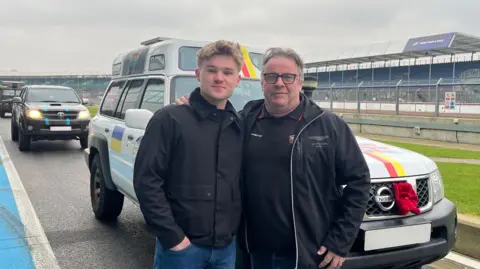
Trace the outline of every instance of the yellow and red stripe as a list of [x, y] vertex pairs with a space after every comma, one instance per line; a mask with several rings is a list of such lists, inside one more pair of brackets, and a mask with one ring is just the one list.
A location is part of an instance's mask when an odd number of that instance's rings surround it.
[[401, 177], [406, 175], [405, 171], [402, 165], [397, 161], [381, 153], [377, 152], [364, 152], [364, 154], [383, 163], [385, 166], [391, 178], [392, 177]]
[[257, 74], [256, 74], [254, 66], [249, 55], [248, 51], [245, 46], [241, 46], [242, 53], [244, 58], [244, 63], [242, 67], [242, 71], [244, 76], [246, 77], [253, 78], [257, 78]]

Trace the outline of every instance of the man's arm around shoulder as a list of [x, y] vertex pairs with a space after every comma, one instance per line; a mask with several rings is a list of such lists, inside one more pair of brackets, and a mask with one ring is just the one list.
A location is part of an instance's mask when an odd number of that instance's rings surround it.
[[174, 152], [175, 138], [175, 124], [170, 115], [172, 108], [170, 106], [159, 110], [154, 115], [147, 126], [136, 156], [133, 180], [135, 192], [139, 202], [141, 210], [147, 224], [152, 232], [159, 240], [163, 248], [170, 249], [181, 243], [184, 239], [185, 235], [175, 222], [169, 203], [166, 197], [164, 188], [165, 184], [165, 178], [172, 153]]
[[343, 190], [343, 195], [341, 201], [341, 209], [335, 222], [324, 244], [329, 250], [344, 257], [348, 254], [355, 240], [362, 222], [368, 201], [370, 185], [370, 175], [369, 168], [354, 135], [349, 127], [342, 119], [337, 116], [333, 116], [335, 124], [336, 134], [335, 145], [336, 149], [335, 156], [336, 185], [347, 185]]

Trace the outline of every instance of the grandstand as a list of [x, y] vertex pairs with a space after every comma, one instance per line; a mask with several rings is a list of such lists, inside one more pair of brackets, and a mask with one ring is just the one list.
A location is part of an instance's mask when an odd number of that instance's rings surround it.
[[0, 81], [23, 81], [27, 85], [58, 85], [67, 86], [73, 88], [81, 97], [90, 99], [92, 103], [96, 104], [100, 103], [100, 99], [107, 87], [110, 81], [111, 75], [104, 74], [100, 75], [90, 74], [83, 74], [79, 75], [75, 74], [57, 74], [21, 73], [12, 72], [6, 73], [0, 73]]
[[[318, 77], [318, 88], [313, 92], [313, 97], [321, 106], [337, 111], [403, 114], [419, 114], [441, 116], [447, 115], [451, 116], [480, 117], [480, 49], [480, 38], [456, 32], [415, 38], [410, 39], [399, 46], [395, 46], [390, 42], [379, 46], [371, 45], [366, 48], [366, 53], [355, 50], [344, 52], [335, 59], [325, 60], [306, 63], [306, 75]], [[455, 93], [455, 102], [446, 107], [445, 96], [451, 92]]]

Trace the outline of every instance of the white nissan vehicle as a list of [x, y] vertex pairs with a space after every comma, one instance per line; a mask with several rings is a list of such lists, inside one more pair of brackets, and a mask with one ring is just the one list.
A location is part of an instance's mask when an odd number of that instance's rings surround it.
[[[157, 38], [142, 43], [142, 47], [119, 56], [113, 61], [112, 79], [100, 106], [98, 114], [91, 120], [88, 147], [85, 151], [85, 160], [90, 171], [91, 201], [94, 214], [100, 220], [115, 220], [121, 213], [125, 197], [138, 204], [133, 185], [133, 170], [136, 153], [146, 126], [155, 111], [173, 102], [177, 98], [191, 92], [199, 84], [194, 75], [196, 64], [196, 53], [206, 42], [164, 38]], [[441, 175], [435, 163], [427, 157], [404, 149], [357, 137], [369, 166], [372, 180], [367, 210], [357, 238], [342, 268], [417, 268], [442, 258], [451, 250], [456, 240], [457, 218], [455, 205], [444, 197], [444, 188]], [[260, 72], [263, 50], [243, 46], [242, 50], [245, 61], [242, 71], [242, 81], [230, 100], [238, 111], [249, 101], [263, 98], [260, 82]], [[393, 184], [400, 182], [409, 182], [417, 194], [420, 214], [399, 215]], [[242, 265], [241, 260], [236, 268], [249, 268], [247, 264]]]

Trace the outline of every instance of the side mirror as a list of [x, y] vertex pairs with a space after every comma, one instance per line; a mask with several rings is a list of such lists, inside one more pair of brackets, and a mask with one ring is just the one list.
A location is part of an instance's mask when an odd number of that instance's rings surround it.
[[83, 99], [82, 100], [82, 104], [87, 105], [89, 104], [89, 100], [85, 98]]
[[128, 109], [125, 114], [125, 125], [130, 128], [137, 129], [145, 130], [147, 125], [154, 114], [150, 111], [145, 109]]
[[21, 97], [15, 97], [12, 99], [13, 103], [21, 103], [22, 101]]

